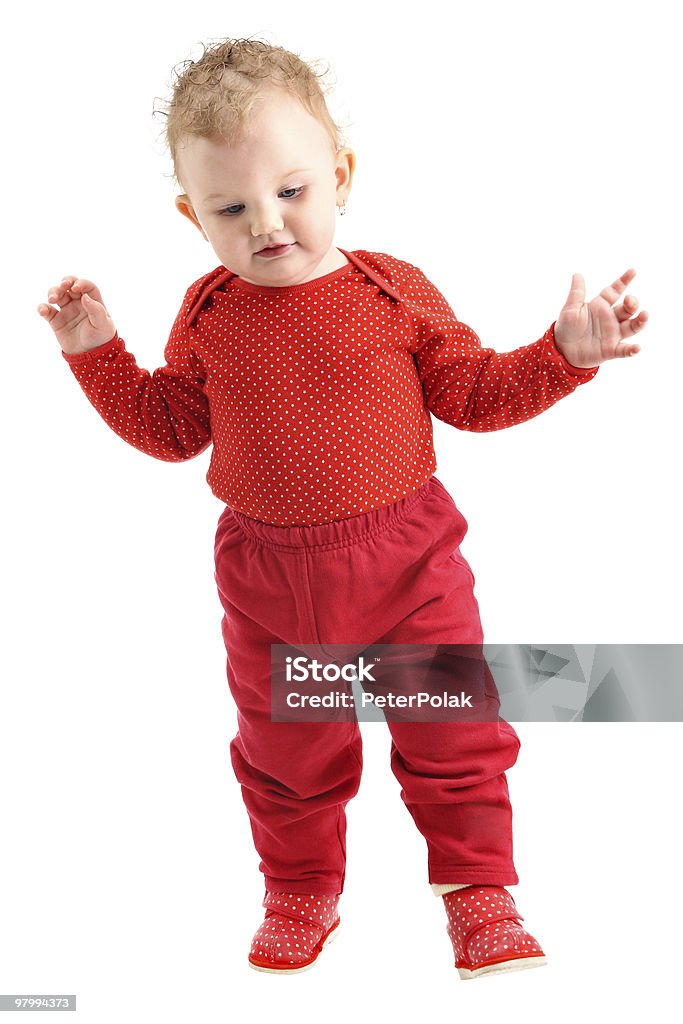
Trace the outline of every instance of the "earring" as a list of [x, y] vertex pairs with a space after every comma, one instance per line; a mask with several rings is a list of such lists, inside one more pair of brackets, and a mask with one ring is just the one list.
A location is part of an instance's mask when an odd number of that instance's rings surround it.
[[338, 207], [341, 216], [345, 214], [345, 209], [346, 205], [344, 201], [340, 207]]

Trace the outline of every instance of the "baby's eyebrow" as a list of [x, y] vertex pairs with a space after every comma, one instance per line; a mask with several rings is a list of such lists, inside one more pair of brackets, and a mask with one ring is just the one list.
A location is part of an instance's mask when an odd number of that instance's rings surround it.
[[[287, 178], [294, 174], [310, 172], [310, 168], [298, 168], [285, 173], [285, 174], [279, 176], [280, 180]], [[225, 197], [226, 193], [213, 193], [213, 194], [206, 196], [204, 201], [211, 201], [221, 199]]]

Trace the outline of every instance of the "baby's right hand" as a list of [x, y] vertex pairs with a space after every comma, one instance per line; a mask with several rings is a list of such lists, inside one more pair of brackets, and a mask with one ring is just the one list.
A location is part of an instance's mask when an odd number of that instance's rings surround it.
[[93, 282], [73, 276], [68, 276], [63, 278], [60, 284], [50, 288], [48, 292], [48, 303], [54, 303], [59, 309], [44, 303], [37, 305], [37, 312], [49, 322], [63, 351], [69, 354], [77, 354], [96, 347], [112, 339], [116, 333], [116, 328], [103, 303], [100, 292]]

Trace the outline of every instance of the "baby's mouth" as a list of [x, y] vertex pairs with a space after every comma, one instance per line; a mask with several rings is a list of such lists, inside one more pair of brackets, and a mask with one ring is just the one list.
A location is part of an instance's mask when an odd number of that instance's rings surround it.
[[293, 243], [285, 243], [277, 245], [265, 247], [257, 252], [255, 255], [270, 257], [277, 256], [283, 254], [293, 247]]

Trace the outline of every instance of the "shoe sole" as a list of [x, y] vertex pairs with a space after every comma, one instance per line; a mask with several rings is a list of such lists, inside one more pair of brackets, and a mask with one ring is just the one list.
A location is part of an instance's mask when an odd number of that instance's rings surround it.
[[340, 921], [338, 921], [324, 938], [319, 951], [313, 960], [298, 967], [269, 967], [255, 963], [248, 957], [249, 966], [253, 969], [264, 973], [281, 974], [296, 974], [304, 972], [314, 966], [324, 948], [338, 936]]
[[486, 966], [473, 970], [465, 968], [457, 968], [461, 979], [464, 980], [469, 980], [484, 976], [509, 972], [543, 966], [548, 962], [546, 956], [529, 956]]

